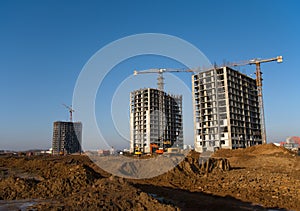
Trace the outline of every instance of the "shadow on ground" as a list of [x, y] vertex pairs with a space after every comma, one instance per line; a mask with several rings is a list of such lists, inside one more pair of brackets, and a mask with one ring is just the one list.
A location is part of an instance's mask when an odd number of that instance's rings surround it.
[[224, 211], [228, 210], [232, 211], [237, 210], [235, 211], [248, 210], [254, 210], [258, 211], [263, 210], [270, 210], [274, 211], [285, 210], [278, 208], [267, 208], [247, 202], [244, 202], [238, 199], [228, 196], [223, 197], [205, 193], [201, 192], [192, 192], [180, 189], [176, 189], [168, 187], [163, 187], [151, 185], [141, 184], [134, 184], [134, 186], [138, 188], [152, 196], [158, 200], [162, 203], [174, 205], [178, 207], [182, 210], [202, 210], [213, 211], [220, 210]]

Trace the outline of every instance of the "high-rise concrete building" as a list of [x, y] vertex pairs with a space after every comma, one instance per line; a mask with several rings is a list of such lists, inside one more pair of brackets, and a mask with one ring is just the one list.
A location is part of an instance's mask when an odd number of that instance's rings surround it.
[[57, 154], [64, 153], [64, 154], [77, 153], [81, 152], [82, 132], [82, 123], [80, 122], [69, 122], [57, 121], [53, 123], [53, 137], [52, 146], [53, 154]]
[[183, 148], [183, 132], [182, 109], [182, 95], [177, 96], [168, 94], [158, 89], [146, 88], [131, 92], [130, 97], [130, 152], [141, 151], [139, 152], [150, 153], [150, 144], [156, 144], [160, 147], [164, 148], [175, 147]]
[[262, 144], [260, 116], [256, 81], [252, 78], [228, 67], [222, 67], [198, 73], [192, 76], [193, 101], [194, 113], [194, 124], [195, 150], [200, 152], [207, 151], [214, 151], [220, 148], [228, 148], [230, 149], [243, 148], [254, 145]]

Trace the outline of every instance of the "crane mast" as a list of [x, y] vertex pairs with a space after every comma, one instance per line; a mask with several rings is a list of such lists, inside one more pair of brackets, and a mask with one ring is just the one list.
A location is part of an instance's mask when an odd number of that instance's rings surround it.
[[162, 72], [158, 72], [157, 85], [159, 90], [162, 91], [164, 90], [164, 80], [163, 73]]
[[64, 104], [61, 104], [69, 110], [70, 118], [70, 122], [74, 121], [72, 119], [72, 117], [74, 115], [72, 115], [74, 111], [72, 108], [72, 106], [68, 106]]

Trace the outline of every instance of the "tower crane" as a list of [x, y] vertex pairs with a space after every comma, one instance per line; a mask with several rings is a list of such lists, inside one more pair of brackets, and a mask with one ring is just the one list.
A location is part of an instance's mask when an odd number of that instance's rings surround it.
[[277, 63], [282, 63], [283, 59], [283, 57], [281, 56], [277, 56], [277, 57], [266, 59], [253, 59], [251, 60], [227, 64], [226, 66], [232, 67], [250, 65], [254, 65], [255, 63], [256, 69], [256, 73], [255, 71], [256, 77], [256, 82], [258, 95], [258, 99], [260, 114], [261, 127], [262, 141], [265, 145], [267, 143], [266, 136], [265, 122], [264, 115], [263, 95], [262, 90], [262, 80], [261, 63], [263, 63], [277, 61]]
[[68, 106], [64, 104], [61, 104], [68, 109], [70, 114], [70, 122], [72, 122], [72, 116], [73, 112], [74, 112], [76, 111], [72, 109], [72, 106]]
[[189, 72], [193, 73], [197, 70], [194, 70], [187, 68], [176, 69], [172, 68], [157, 68], [155, 69], [151, 69], [138, 71], [136, 70], [134, 71], [134, 75], [143, 74], [156, 73], [158, 74], [157, 83], [158, 88], [160, 91], [164, 91], [164, 80], [163, 73], [168, 72]]
[[162, 137], [165, 126], [164, 127], [164, 122], [162, 113], [164, 113], [163, 110], [163, 106], [164, 102], [163, 98], [164, 86], [164, 80], [163, 73], [168, 72], [189, 72], [193, 73], [197, 70], [194, 70], [187, 68], [176, 69], [172, 68], [158, 68], [154, 69], [150, 69], [138, 71], [136, 70], [134, 71], [134, 75], [143, 74], [149, 74], [154, 73], [158, 74], [157, 81], [158, 90], [160, 91], [159, 94], [159, 106], [158, 104], [159, 112], [159, 134], [160, 146], [163, 146], [163, 137]]

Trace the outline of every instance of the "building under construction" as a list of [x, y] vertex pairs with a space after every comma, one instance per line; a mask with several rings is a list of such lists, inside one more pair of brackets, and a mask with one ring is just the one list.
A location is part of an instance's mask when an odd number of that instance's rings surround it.
[[53, 135], [52, 146], [53, 154], [62, 154], [79, 153], [81, 152], [82, 132], [82, 123], [80, 122], [71, 122], [57, 121], [53, 123]]
[[258, 94], [256, 80], [248, 76], [228, 67], [220, 67], [198, 73], [192, 76], [193, 101], [194, 111], [195, 150], [200, 152], [209, 151], [214, 151], [220, 148], [228, 148], [230, 149], [243, 148], [254, 145], [262, 144], [262, 135]]
[[130, 132], [131, 130], [130, 139], [130, 152], [132, 153], [136, 152], [149, 153], [151, 152], [151, 144], [155, 144], [160, 148], [167, 149], [165, 148], [176, 147], [182, 148], [183, 144], [183, 132], [182, 109], [182, 96], [177, 96], [168, 94], [161, 90], [150, 88], [146, 88], [131, 92], [130, 97]]

